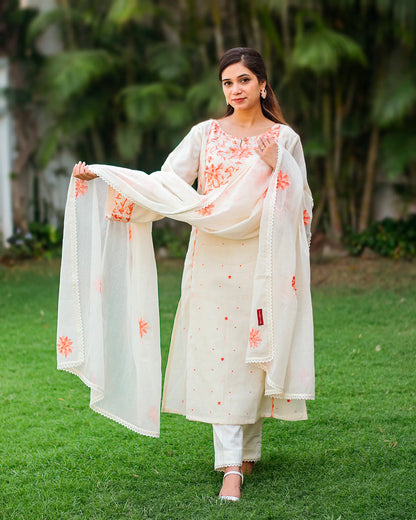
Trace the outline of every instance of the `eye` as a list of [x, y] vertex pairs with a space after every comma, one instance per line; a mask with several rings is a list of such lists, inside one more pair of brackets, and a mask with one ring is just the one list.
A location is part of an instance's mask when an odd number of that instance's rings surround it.
[[248, 78], [242, 78], [241, 82], [244, 83], [246, 83], [251, 80]]
[[231, 82], [229, 81], [224, 81], [223, 84], [225, 86], [230, 86], [231, 84]]

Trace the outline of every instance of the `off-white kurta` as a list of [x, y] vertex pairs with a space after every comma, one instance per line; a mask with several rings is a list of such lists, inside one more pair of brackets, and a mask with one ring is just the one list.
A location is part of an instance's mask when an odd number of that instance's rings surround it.
[[[242, 142], [221, 132], [216, 121], [207, 121], [195, 126], [168, 158], [161, 171], [151, 174], [105, 165], [89, 166], [101, 178], [89, 183], [71, 179], [66, 210], [58, 321], [58, 367], [76, 374], [91, 388], [91, 408], [142, 434], [159, 435], [160, 375], [160, 352], [156, 272], [151, 237], [151, 221], [163, 215], [190, 223], [193, 229], [184, 271], [182, 297], [176, 320], [166, 381], [164, 409], [185, 414], [191, 419], [221, 423], [250, 423], [263, 416], [297, 419], [306, 418], [305, 399], [314, 399], [313, 330], [309, 283], [309, 231], [312, 205], [299, 137], [288, 127], [278, 124], [271, 130], [279, 145], [278, 161], [274, 173], [253, 151], [255, 138]], [[219, 157], [211, 152], [224, 150], [228, 167], [220, 168]], [[240, 160], [230, 161], [230, 142]], [[197, 176], [200, 181], [198, 194], [190, 185]], [[220, 147], [221, 139], [229, 144]]]
[[[256, 364], [246, 363], [247, 338], [251, 337], [249, 328], [254, 274], [258, 252], [258, 234], [261, 216], [259, 212], [254, 237], [246, 240], [233, 240], [215, 236], [197, 229], [193, 229], [185, 262], [182, 289], [181, 303], [176, 317], [166, 375], [162, 411], [184, 414], [189, 419], [206, 422], [228, 424], [243, 424], [256, 422], [260, 417], [273, 417], [289, 420], [307, 419], [305, 399], [285, 399], [277, 401], [272, 397], [264, 395], [265, 372]], [[204, 157], [204, 168], [195, 163], [194, 175], [198, 180], [198, 192], [205, 193], [218, 189], [225, 184], [256, 154], [255, 149], [259, 135], [242, 139], [228, 134], [222, 130], [219, 121], [213, 120], [210, 124]], [[277, 124], [263, 135], [274, 139], [286, 148], [303, 165], [303, 155], [298, 137], [288, 126]], [[258, 168], [251, 173], [266, 192], [270, 180], [271, 168]]]

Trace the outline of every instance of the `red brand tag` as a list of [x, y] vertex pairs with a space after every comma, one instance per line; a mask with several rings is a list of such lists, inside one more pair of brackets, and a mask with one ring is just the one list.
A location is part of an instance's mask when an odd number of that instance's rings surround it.
[[263, 318], [263, 314], [262, 309], [257, 309], [257, 311], [258, 325], [260, 326], [264, 324]]

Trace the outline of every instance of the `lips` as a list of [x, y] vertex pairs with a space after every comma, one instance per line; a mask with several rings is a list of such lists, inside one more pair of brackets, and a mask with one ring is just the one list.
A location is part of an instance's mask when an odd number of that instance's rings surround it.
[[240, 103], [246, 100], [244, 99], [246, 98], [235, 98], [237, 99], [233, 99], [232, 102], [236, 103]]

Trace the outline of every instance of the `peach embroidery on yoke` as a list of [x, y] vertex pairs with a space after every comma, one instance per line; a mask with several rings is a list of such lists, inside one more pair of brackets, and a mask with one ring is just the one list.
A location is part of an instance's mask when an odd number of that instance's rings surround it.
[[[211, 125], [206, 147], [205, 160], [205, 168], [203, 180], [203, 194], [220, 187], [228, 182], [233, 175], [237, 172], [247, 159], [256, 154], [255, 149], [259, 135], [245, 138], [240, 138], [230, 135], [223, 131], [218, 122], [214, 120]], [[263, 134], [275, 139], [277, 142], [280, 131], [280, 125], [275, 125]]]

